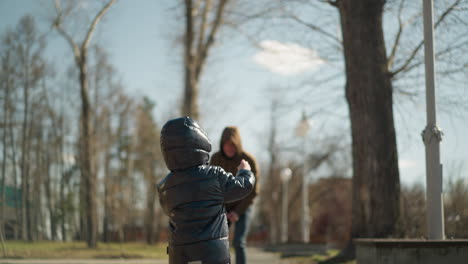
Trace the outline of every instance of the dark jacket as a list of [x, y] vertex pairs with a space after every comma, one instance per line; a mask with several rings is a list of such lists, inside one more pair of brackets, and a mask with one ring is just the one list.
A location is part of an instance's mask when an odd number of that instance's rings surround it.
[[171, 172], [158, 184], [159, 199], [164, 212], [169, 216], [169, 263], [186, 263], [190, 261], [202, 261], [202, 263], [229, 263], [228, 227], [224, 207], [224, 203], [241, 199], [250, 193], [253, 188], [255, 178], [252, 172], [247, 170], [240, 170], [235, 177], [230, 173], [225, 172], [222, 168], [207, 165], [211, 144], [205, 132], [200, 128], [198, 124], [188, 117], [183, 117], [168, 121], [161, 130], [161, 149], [167, 166]]
[[[239, 201], [231, 202], [226, 204], [226, 208], [227, 212], [234, 211], [239, 215], [242, 215], [253, 202], [254, 199], [259, 192], [258, 184], [259, 182], [259, 174], [260, 176], [259, 168], [255, 159], [251, 154], [243, 150], [240, 134], [238, 128], [234, 126], [229, 126], [224, 129], [221, 137], [220, 144], [220, 151], [216, 152], [212, 157], [210, 161], [210, 165], [220, 166], [221, 167], [228, 172], [235, 173], [239, 164], [242, 159], [248, 161], [255, 176], [256, 177], [255, 184], [253, 191], [247, 196]], [[236, 147], [237, 153], [234, 157], [228, 158], [223, 151], [223, 144], [228, 140], [232, 141]]]

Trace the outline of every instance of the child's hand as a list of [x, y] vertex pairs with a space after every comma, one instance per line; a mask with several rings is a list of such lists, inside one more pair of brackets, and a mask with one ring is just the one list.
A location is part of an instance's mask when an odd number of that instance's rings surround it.
[[232, 223], [237, 222], [239, 218], [239, 217], [236, 212], [232, 211], [228, 213], [227, 216], [228, 220]]
[[238, 167], [236, 168], [239, 170], [243, 169], [246, 170], [251, 170], [250, 164], [246, 161], [243, 159], [242, 159]]

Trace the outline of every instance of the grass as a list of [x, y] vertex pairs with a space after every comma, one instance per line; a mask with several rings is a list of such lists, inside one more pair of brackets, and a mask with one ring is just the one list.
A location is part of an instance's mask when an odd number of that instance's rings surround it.
[[[339, 250], [327, 250], [326, 254], [315, 254], [311, 256], [305, 257], [295, 257], [289, 260], [288, 263], [301, 264], [314, 264], [320, 262], [318, 261], [323, 261], [336, 255], [339, 253]], [[356, 261], [351, 261], [349, 262], [341, 263], [343, 264], [356, 264]]]
[[[52, 259], [81, 259], [104, 258], [152, 258], [163, 259], [167, 258], [166, 251], [166, 244], [149, 245], [142, 243], [99, 243], [97, 249], [88, 249], [85, 242], [55, 242], [45, 241], [35, 242], [9, 241], [5, 244], [6, 246], [7, 258], [29, 258]], [[2, 252], [1, 250], [0, 253], [4, 257]]]

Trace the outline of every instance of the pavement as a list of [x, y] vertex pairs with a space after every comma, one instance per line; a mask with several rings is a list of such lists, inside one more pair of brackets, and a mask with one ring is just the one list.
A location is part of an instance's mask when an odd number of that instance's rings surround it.
[[270, 252], [275, 252], [279, 254], [282, 258], [299, 257], [306, 257], [317, 254], [323, 255], [327, 255], [327, 250], [331, 248], [324, 244], [311, 244], [313, 243], [305, 244], [299, 244], [289, 243], [287, 244], [282, 244], [266, 246], [264, 248], [265, 251]]
[[[7, 259], [0, 259], [0, 264], [168, 264], [167, 258], [166, 260], [158, 259], [84, 259], [82, 260], [72, 259]], [[257, 264], [278, 264], [282, 263], [281, 258], [279, 253], [267, 252], [260, 248], [250, 247], [249, 246], [247, 255], [248, 257], [248, 263]]]
[[[248, 263], [261, 264], [278, 264], [282, 263], [281, 258], [279, 253], [275, 253], [264, 251], [263, 249], [259, 248], [250, 247], [249, 246], [247, 255]], [[231, 259], [234, 261], [234, 258]]]

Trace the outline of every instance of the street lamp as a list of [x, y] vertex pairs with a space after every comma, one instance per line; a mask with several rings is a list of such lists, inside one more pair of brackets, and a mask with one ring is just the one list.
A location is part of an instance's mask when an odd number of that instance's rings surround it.
[[298, 124], [296, 128], [296, 135], [303, 138], [304, 139], [306, 138], [308, 131], [310, 127], [310, 122], [305, 113], [304, 111], [302, 114], [302, 117]]
[[307, 165], [306, 148], [307, 134], [309, 130], [310, 126], [310, 122], [304, 111], [302, 117], [298, 124], [296, 128], [296, 135], [303, 139], [302, 146], [302, 151], [303, 161], [302, 172], [303, 178], [301, 191], [302, 193], [302, 215], [301, 219], [302, 241], [304, 243], [309, 243], [309, 222], [310, 224], [309, 215], [308, 190], [307, 183], [307, 177], [306, 179], [307, 172], [306, 163]]
[[292, 172], [290, 168], [283, 168], [280, 173], [280, 176], [282, 184], [283, 191], [282, 192], [282, 212], [281, 219], [282, 217], [281, 226], [281, 243], [286, 243], [288, 239], [288, 184], [290, 179], [292, 175]]
[[[277, 215], [275, 213], [278, 211], [272, 211], [271, 225], [270, 228], [270, 239], [272, 244], [277, 244], [278, 242], [278, 228], [277, 230], [279, 219], [277, 219]], [[273, 202], [273, 204], [276, 204], [278, 200], [278, 192], [277, 190], [273, 190], [273, 191], [271, 194], [271, 198]]]
[[433, 43], [434, 38], [433, 33], [434, 29], [433, 20], [433, 0], [423, 0], [424, 34], [425, 69], [426, 91], [427, 125], [422, 134], [426, 152], [426, 175], [427, 217], [427, 229], [428, 238], [432, 240], [441, 240], [445, 238], [444, 221], [442, 179], [442, 165], [440, 162], [440, 143], [443, 133], [437, 125], [436, 118], [435, 78], [435, 70], [434, 47]]

